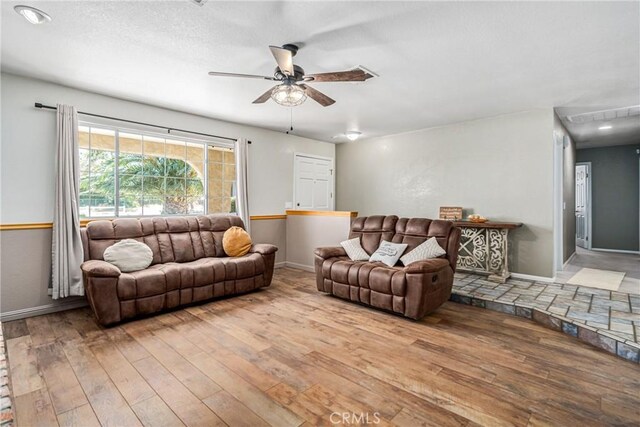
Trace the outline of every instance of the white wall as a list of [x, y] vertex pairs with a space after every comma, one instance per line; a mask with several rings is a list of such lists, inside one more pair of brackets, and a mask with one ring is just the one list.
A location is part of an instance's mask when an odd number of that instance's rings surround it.
[[[52, 221], [55, 135], [55, 112], [33, 108], [35, 102], [51, 105], [65, 103], [73, 105], [82, 111], [230, 137], [245, 137], [252, 141], [250, 148], [250, 163], [249, 202], [251, 215], [280, 214], [285, 211], [285, 201], [292, 201], [293, 183], [293, 152], [302, 152], [330, 157], [335, 157], [335, 145], [259, 128], [230, 123], [91, 93], [33, 79], [1, 73], [2, 127], [1, 161], [2, 205], [0, 223], [48, 222]], [[276, 108], [271, 105], [263, 108]]]
[[547, 109], [507, 115], [339, 145], [337, 149], [337, 209], [358, 211], [359, 215], [394, 214], [401, 216], [437, 218], [439, 206], [463, 206], [467, 213], [477, 213], [494, 220], [522, 222], [525, 226], [511, 233], [511, 270], [518, 273], [549, 277], [553, 275], [553, 110]]

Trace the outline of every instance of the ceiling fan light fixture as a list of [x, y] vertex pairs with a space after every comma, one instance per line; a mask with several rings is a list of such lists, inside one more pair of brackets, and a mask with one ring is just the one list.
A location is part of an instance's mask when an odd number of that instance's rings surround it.
[[283, 83], [275, 87], [271, 93], [271, 98], [280, 105], [288, 107], [292, 107], [300, 105], [306, 101], [307, 97], [304, 89], [294, 84]]
[[33, 7], [24, 5], [18, 5], [14, 7], [14, 10], [30, 23], [35, 25], [49, 22], [53, 19], [49, 15], [42, 11]]
[[344, 133], [346, 137], [349, 141], [354, 141], [358, 139], [360, 137], [361, 133], [362, 132], [356, 131], [348, 131]]

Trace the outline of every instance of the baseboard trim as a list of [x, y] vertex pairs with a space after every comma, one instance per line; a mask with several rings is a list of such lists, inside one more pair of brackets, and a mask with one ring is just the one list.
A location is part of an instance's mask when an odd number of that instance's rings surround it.
[[52, 313], [84, 307], [88, 305], [87, 299], [81, 299], [64, 303], [56, 304], [49, 304], [1, 313], [0, 314], [0, 321], [5, 322]]
[[597, 248], [591, 248], [592, 251], [606, 252], [611, 253], [632, 254], [640, 254], [640, 251], [622, 250], [613, 249]]
[[278, 262], [274, 264], [274, 268], [281, 268], [286, 267], [286, 262], [284, 261], [282, 262]]
[[286, 263], [286, 267], [288, 267], [306, 271], [311, 272], [315, 272], [314, 268], [315, 267], [306, 265], [287, 261]]
[[555, 275], [554, 277], [539, 276], [517, 273], [513, 273], [513, 271], [510, 276], [511, 278], [535, 281], [549, 283], [553, 283], [556, 279]]
[[563, 267], [563, 271], [567, 265], [571, 262], [576, 255], [576, 254], [575, 250], [574, 253], [564, 262]]

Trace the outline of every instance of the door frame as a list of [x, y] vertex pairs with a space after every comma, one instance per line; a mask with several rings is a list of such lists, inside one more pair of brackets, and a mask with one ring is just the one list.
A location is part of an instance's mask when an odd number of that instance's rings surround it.
[[563, 190], [564, 170], [564, 150], [565, 148], [564, 137], [561, 133], [554, 131], [553, 136], [554, 154], [553, 158], [554, 162], [554, 189], [553, 194], [554, 216], [553, 220], [554, 224], [554, 272], [561, 271], [564, 269], [564, 253], [563, 230], [563, 222], [564, 200]]
[[329, 157], [299, 152], [293, 152], [293, 205], [292, 209], [297, 210], [296, 190], [298, 169], [297, 164], [297, 158], [300, 157], [313, 158], [311, 159], [324, 160], [329, 161], [331, 166], [331, 182], [330, 186], [331, 190], [330, 211], [336, 210], [335, 209], [335, 160], [333, 157]]
[[587, 170], [586, 182], [587, 190], [587, 202], [586, 206], [587, 222], [587, 248], [585, 249], [592, 250], [592, 198], [592, 166], [591, 162], [576, 162], [576, 166], [586, 166]]

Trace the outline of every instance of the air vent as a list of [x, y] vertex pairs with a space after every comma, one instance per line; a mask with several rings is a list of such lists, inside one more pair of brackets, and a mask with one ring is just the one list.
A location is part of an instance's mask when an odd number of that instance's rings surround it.
[[581, 124], [598, 121], [607, 121], [615, 119], [636, 116], [640, 115], [640, 105], [633, 106], [592, 112], [584, 113], [568, 116], [566, 117], [568, 121], [572, 123]]

